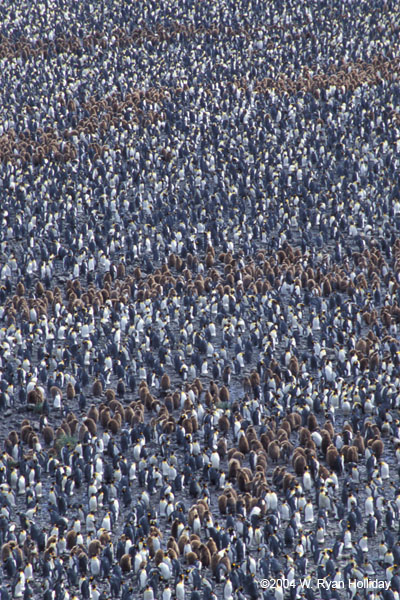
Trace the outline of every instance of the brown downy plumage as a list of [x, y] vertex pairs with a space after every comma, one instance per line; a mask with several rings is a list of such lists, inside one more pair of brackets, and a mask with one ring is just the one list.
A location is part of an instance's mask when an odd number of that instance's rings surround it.
[[115, 400], [115, 392], [113, 389], [109, 388], [105, 391], [105, 398], [107, 403], [109, 403]]
[[357, 433], [353, 440], [353, 445], [357, 448], [358, 452], [361, 456], [364, 456], [365, 452], [365, 445], [364, 440], [360, 433]]
[[337, 449], [336, 448], [332, 443], [327, 449], [326, 454], [326, 461], [329, 467], [332, 468], [336, 465], [339, 454]]
[[131, 571], [132, 567], [132, 558], [130, 554], [125, 554], [121, 557], [120, 562], [120, 566], [123, 573], [128, 573]]
[[248, 471], [244, 469], [240, 469], [237, 471], [236, 480], [238, 488], [241, 492], [246, 492], [250, 490], [251, 488], [251, 476], [249, 477]]
[[268, 456], [272, 461], [276, 463], [279, 461], [280, 455], [280, 445], [275, 441], [271, 441], [268, 446]]
[[170, 389], [170, 379], [167, 373], [164, 373], [161, 378], [160, 384], [161, 390], [166, 391]]
[[307, 422], [307, 426], [309, 430], [311, 433], [317, 429], [318, 427], [318, 423], [316, 418], [314, 414], [313, 415], [312, 413], [308, 415]]
[[[170, 536], [167, 545], [167, 550], [171, 549], [175, 552], [178, 557], [180, 553], [178, 545], [174, 537], [172, 536]], [[162, 562], [163, 558], [162, 559], [160, 562]], [[156, 551], [159, 552], [161, 551]], [[157, 552], [156, 555], [157, 557]]]
[[[214, 540], [210, 537], [206, 543], [206, 547], [207, 547], [210, 553], [210, 557], [211, 557], [216, 553], [218, 552], [218, 549], [216, 544]], [[211, 560], [210, 561], [211, 563]]]
[[300, 445], [304, 447], [311, 439], [311, 434], [308, 428], [302, 427], [299, 431], [299, 439]]
[[295, 458], [293, 462], [294, 472], [295, 470], [296, 475], [301, 476], [304, 474], [307, 465], [306, 460], [303, 455], [298, 454]]
[[185, 534], [181, 534], [181, 535], [178, 540], [178, 547], [181, 555], [183, 555], [185, 546], [189, 543], [189, 537]]
[[88, 546], [88, 555], [89, 557], [93, 557], [97, 556], [100, 552], [102, 545], [99, 539], [95, 539], [91, 540]]
[[113, 435], [115, 435], [119, 432], [120, 426], [120, 425], [117, 419], [115, 418], [113, 418], [109, 420], [107, 424], [107, 429], [109, 429]]
[[380, 439], [376, 439], [372, 441], [371, 445], [371, 449], [372, 451], [378, 459], [382, 457], [384, 450], [384, 444], [382, 440]]
[[87, 413], [87, 417], [94, 421], [96, 424], [99, 420], [99, 412], [97, 408], [94, 404], [91, 404], [91, 405]]
[[221, 494], [218, 498], [218, 505], [221, 516], [226, 514], [227, 502], [228, 498], [227, 497], [225, 494]]
[[200, 562], [201, 562], [203, 567], [206, 568], [210, 567], [211, 561], [211, 554], [210, 550], [208, 546], [204, 544], [202, 544], [199, 548], [198, 554]]
[[219, 419], [218, 424], [219, 430], [222, 432], [220, 433], [227, 434], [229, 431], [230, 425], [228, 417], [224, 414]]
[[228, 464], [228, 480], [230, 481], [235, 479], [237, 475], [237, 473], [241, 466], [241, 464], [238, 460], [234, 459], [231, 459]]
[[102, 395], [103, 391], [103, 386], [100, 380], [97, 379], [93, 384], [92, 388], [92, 392], [93, 396], [98, 397], [99, 397]]
[[88, 430], [92, 437], [97, 435], [97, 427], [95, 421], [90, 418], [86, 418], [84, 421], [84, 423]]
[[45, 426], [42, 431], [43, 438], [46, 445], [48, 445], [48, 446], [52, 444], [54, 440], [54, 432], [53, 428], [49, 426]]
[[193, 551], [189, 551], [185, 556], [185, 563], [188, 565], [194, 565], [198, 559], [198, 558], [197, 554]]
[[77, 533], [73, 530], [71, 530], [67, 532], [66, 537], [66, 542], [67, 548], [68, 550], [72, 550], [76, 544], [77, 537]]
[[248, 454], [250, 450], [249, 443], [245, 434], [244, 434], [242, 436], [241, 434], [238, 444], [238, 450], [244, 454]]

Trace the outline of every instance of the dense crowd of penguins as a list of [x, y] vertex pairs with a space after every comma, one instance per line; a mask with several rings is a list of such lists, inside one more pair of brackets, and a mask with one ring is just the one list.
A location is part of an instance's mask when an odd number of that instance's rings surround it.
[[[400, 329], [400, 4], [390, 0], [346, 2], [151, 0], [128, 1], [8, 0], [0, 4], [0, 409], [2, 417], [0, 428], [0, 599], [87, 600], [258, 600], [354, 598], [397, 600], [400, 595]], [[371, 589], [367, 581], [387, 582], [386, 589]], [[259, 582], [266, 579], [277, 582], [266, 590]]]

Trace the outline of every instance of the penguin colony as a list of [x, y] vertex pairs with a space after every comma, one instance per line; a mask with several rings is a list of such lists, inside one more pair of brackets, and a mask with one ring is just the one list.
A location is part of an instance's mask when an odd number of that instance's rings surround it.
[[[400, 4], [394, 1], [320, 2], [242, 1], [192, 2], [188, 0], [91, 2], [6, 0], [0, 4], [0, 251], [0, 441], [0, 599], [244, 600], [296, 598], [361, 598], [390, 600], [399, 598], [400, 422], [400, 200], [399, 177], [400, 155]], [[316, 588], [262, 589], [257, 582], [263, 578], [336, 582], [377, 578], [390, 584], [387, 590]]]

